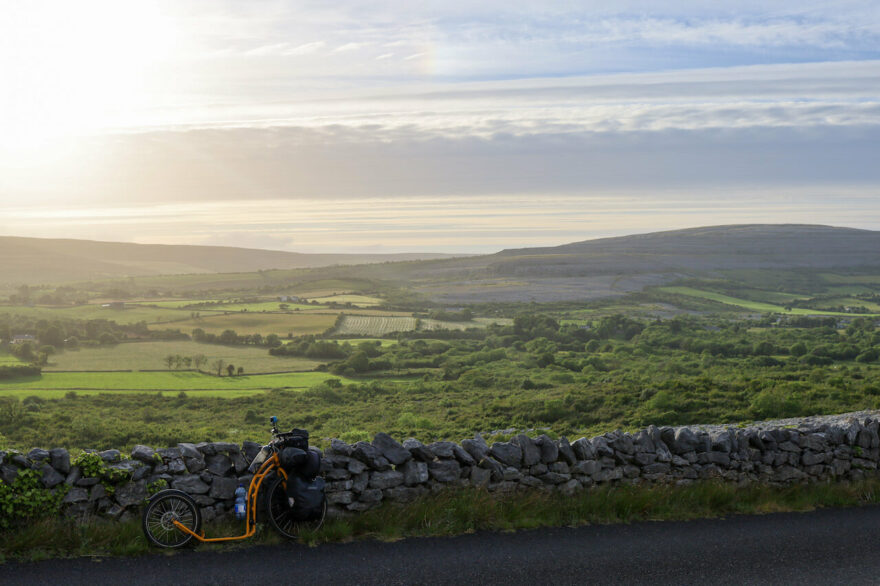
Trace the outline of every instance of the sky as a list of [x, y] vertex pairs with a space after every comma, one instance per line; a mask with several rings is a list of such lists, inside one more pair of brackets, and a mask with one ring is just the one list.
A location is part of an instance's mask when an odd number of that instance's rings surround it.
[[290, 2], [255, 0], [91, 1], [0, 1], [0, 234], [159, 243], [217, 244], [309, 252], [491, 252], [505, 248], [553, 245], [605, 236], [731, 223], [818, 223], [880, 230], [880, 5], [875, 1], [809, 2], [495, 2]]

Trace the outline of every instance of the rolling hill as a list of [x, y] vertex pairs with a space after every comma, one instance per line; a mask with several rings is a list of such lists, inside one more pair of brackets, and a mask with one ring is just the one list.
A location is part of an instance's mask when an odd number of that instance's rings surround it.
[[493, 255], [415, 263], [408, 266], [408, 274], [420, 291], [439, 301], [458, 303], [489, 301], [551, 301], [605, 297], [623, 294], [686, 277], [704, 277], [726, 271], [745, 270], [847, 270], [880, 269], [880, 232], [818, 225], [766, 225], [755, 224], [704, 227], [584, 241], [554, 247], [511, 249]]
[[822, 272], [831, 270], [880, 274], [880, 232], [818, 225], [790, 225], [755, 224], [704, 227], [583, 241], [552, 247], [511, 249], [488, 255], [459, 257], [434, 254], [384, 255], [319, 255], [225, 247], [147, 245], [71, 240], [58, 240], [0, 237], [0, 284], [97, 280], [133, 276], [191, 273], [186, 288], [223, 288], [212, 280], [215, 273], [249, 273], [268, 268], [306, 268], [299, 279], [356, 279], [366, 282], [383, 281], [421, 294], [436, 301], [451, 304], [497, 301], [540, 301], [584, 300], [621, 295], [685, 278], [732, 278], [730, 272], [758, 271], [766, 275], [788, 271]]
[[290, 269], [425, 259], [447, 258], [453, 255], [425, 253], [395, 254], [307, 254], [279, 251], [229, 247], [178, 245], [139, 244], [67, 239], [52, 239], [13, 237], [0, 237], [0, 286], [39, 283], [95, 280], [135, 276], [173, 274], [247, 272], [269, 269]]

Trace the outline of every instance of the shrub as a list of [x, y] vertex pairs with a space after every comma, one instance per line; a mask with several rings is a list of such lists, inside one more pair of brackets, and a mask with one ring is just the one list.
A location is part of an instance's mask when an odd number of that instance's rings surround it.
[[65, 484], [54, 490], [48, 490], [42, 485], [40, 472], [32, 469], [20, 470], [15, 480], [11, 485], [0, 481], [0, 528], [6, 529], [17, 523], [43, 518], [52, 517], [59, 514], [63, 499], [69, 487]]

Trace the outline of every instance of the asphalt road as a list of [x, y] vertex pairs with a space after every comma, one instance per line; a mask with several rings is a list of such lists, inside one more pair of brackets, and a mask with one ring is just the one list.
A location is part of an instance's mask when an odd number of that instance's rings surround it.
[[880, 505], [860, 508], [679, 522], [658, 522], [527, 531], [506, 534], [484, 533], [448, 538], [421, 538], [389, 543], [370, 541], [309, 547], [299, 545], [265, 546], [224, 552], [188, 551], [173, 556], [151, 555], [134, 558], [57, 560], [0, 566], [0, 582], [3, 586], [54, 584], [64, 585], [207, 584], [498, 584], [506, 586], [521, 584], [695, 584], [718, 583], [753, 584], [880, 584]]

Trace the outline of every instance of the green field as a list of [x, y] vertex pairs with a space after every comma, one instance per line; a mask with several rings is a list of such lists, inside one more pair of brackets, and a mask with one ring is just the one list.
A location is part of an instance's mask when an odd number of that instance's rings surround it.
[[353, 305], [361, 307], [370, 307], [379, 305], [383, 302], [382, 298], [361, 295], [349, 294], [342, 294], [315, 298], [313, 299], [319, 303], [329, 303], [334, 302], [340, 304], [350, 303]]
[[656, 290], [663, 292], [701, 298], [762, 313], [776, 313], [794, 315], [820, 315], [853, 317], [854, 314], [803, 308], [793, 308], [789, 311], [782, 306], [737, 298], [714, 292], [687, 287], [661, 287]]
[[238, 397], [276, 388], [305, 389], [329, 379], [342, 379], [337, 376], [325, 373], [311, 372], [228, 377], [218, 377], [192, 372], [76, 372], [72, 373], [46, 373], [38, 377], [27, 377], [0, 382], [0, 397], [11, 396], [22, 398], [33, 394], [45, 398], [61, 398], [71, 389], [79, 394], [92, 394], [104, 392], [132, 392], [178, 391], [195, 392], [200, 396]]
[[[199, 311], [227, 311], [268, 312], [280, 312], [300, 310], [307, 310], [326, 309], [326, 305], [316, 305], [297, 303], [293, 303], [274, 301], [267, 301], [263, 302], [239, 303], [226, 303], [218, 305], [206, 305], [203, 307], [193, 307], [192, 309]], [[286, 309], [280, 306], [285, 305]]]
[[420, 323], [420, 329], [425, 330], [465, 330], [471, 328], [481, 328], [486, 327], [487, 323], [491, 323], [493, 320], [486, 321], [482, 320], [476, 320], [456, 322], [444, 321], [429, 319], [422, 319]]
[[[44, 367], [43, 371], [64, 370], [93, 371], [111, 369], [153, 370], [165, 368], [164, 358], [169, 355], [194, 356], [198, 354], [206, 355], [208, 361], [203, 370], [210, 370], [210, 364], [217, 359], [221, 359], [238, 367], [243, 367], [246, 373], [263, 373], [314, 370], [321, 362], [303, 358], [271, 356], [265, 347], [247, 346], [232, 346], [213, 344], [204, 344], [191, 341], [146, 341], [125, 343], [94, 348], [84, 348], [74, 351], [69, 350], [52, 356], [48, 365]], [[4, 357], [0, 356], [0, 365]]]
[[125, 309], [115, 309], [103, 308], [98, 304], [67, 307], [0, 306], [0, 313], [7, 313], [48, 320], [61, 319], [76, 319], [80, 320], [103, 319], [111, 320], [121, 324], [131, 324], [143, 321], [150, 323], [165, 323], [188, 318], [190, 312], [186, 310], [177, 310], [169, 308], [157, 308], [142, 306], [129, 306]]
[[356, 345], [364, 342], [368, 342], [376, 344], [383, 348], [396, 344], [397, 344], [397, 340], [378, 338], [369, 338], [365, 337], [363, 338], [347, 338], [344, 340], [339, 341], [342, 342], [347, 342], [352, 345]]
[[413, 317], [399, 316], [346, 315], [335, 331], [335, 335], [381, 336], [398, 332], [413, 331], [417, 329], [424, 330], [464, 330], [470, 328], [483, 328], [492, 323], [502, 323], [509, 325], [513, 320], [501, 318], [480, 318], [470, 321], [457, 322], [445, 321], [423, 318], [419, 320]]
[[141, 306], [162, 308], [175, 309], [189, 308], [192, 306], [196, 306], [201, 304], [222, 301], [218, 299], [182, 299], [178, 300], [158, 301], [149, 300], [135, 301], [131, 303]]
[[189, 333], [195, 328], [200, 328], [209, 333], [219, 334], [228, 329], [234, 330], [239, 334], [248, 334], [259, 333], [265, 336], [273, 333], [283, 337], [290, 333], [296, 336], [311, 334], [320, 334], [334, 325], [337, 314], [332, 312], [324, 313], [308, 313], [304, 312], [284, 313], [265, 313], [239, 312], [226, 314], [203, 314], [197, 319], [188, 319], [174, 323], [173, 327], [178, 328], [185, 333]]
[[18, 358], [8, 353], [0, 352], [0, 366], [5, 365], [13, 364], [13, 365], [22, 363]]
[[847, 285], [867, 285], [880, 286], [880, 275], [842, 275], [831, 273], [823, 273], [817, 276], [822, 278], [828, 283]]
[[880, 312], [880, 304], [861, 299], [850, 297], [839, 297], [835, 298], [816, 300], [815, 305], [822, 307], [838, 307], [843, 306], [858, 307], [856, 306], [866, 307], [869, 311]]

